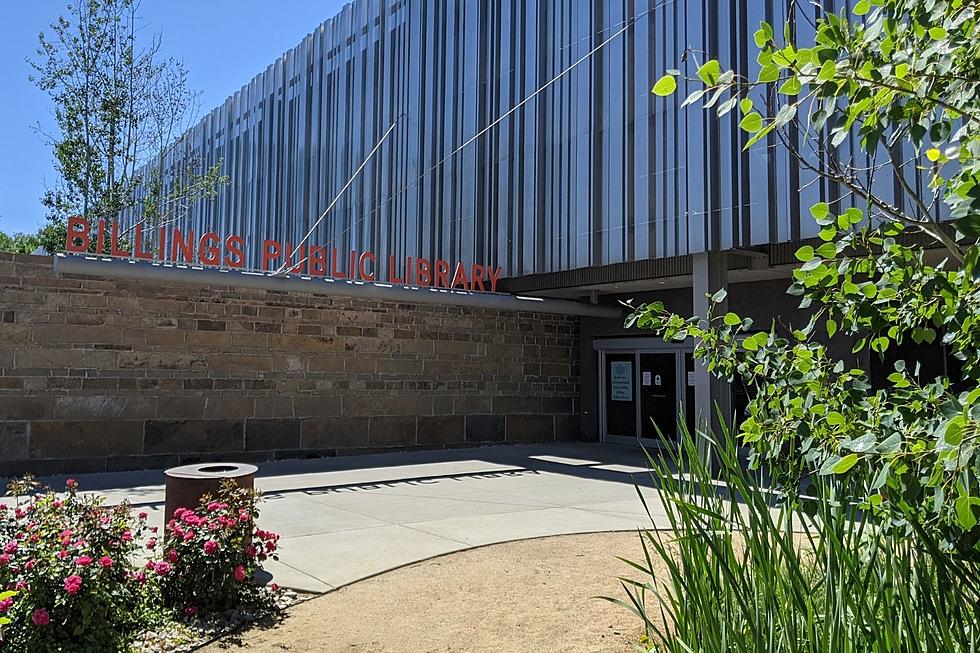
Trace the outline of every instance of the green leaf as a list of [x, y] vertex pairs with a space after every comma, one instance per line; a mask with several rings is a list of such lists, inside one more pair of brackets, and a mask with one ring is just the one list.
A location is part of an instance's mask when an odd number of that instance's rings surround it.
[[787, 79], [779, 88], [777, 92], [784, 95], [795, 96], [801, 92], [802, 86], [798, 78], [794, 76]]
[[826, 329], [828, 338], [832, 338], [836, 332], [838, 327], [837, 322], [831, 318], [826, 321]]
[[762, 116], [757, 112], [754, 111], [744, 116], [738, 126], [743, 130], [752, 133], [757, 132], [762, 128], [763, 122]]
[[853, 11], [854, 15], [861, 16], [866, 15], [870, 11], [871, 5], [869, 0], [861, 0], [854, 6]]
[[961, 444], [964, 436], [962, 431], [965, 420], [962, 415], [957, 415], [946, 422], [943, 426], [943, 439], [946, 444], [955, 447]]
[[671, 75], [664, 75], [657, 81], [652, 90], [655, 95], [662, 97], [670, 96], [676, 91], [677, 87], [676, 79]]
[[817, 219], [821, 219], [826, 217], [829, 213], [829, 204], [825, 202], [820, 202], [810, 207], [810, 213], [813, 218]]
[[852, 453], [843, 457], [835, 464], [831, 467], [831, 471], [835, 474], [843, 474], [850, 470], [859, 460], [859, 455], [856, 453]]
[[741, 318], [736, 314], [732, 312], [728, 312], [724, 317], [724, 323], [729, 326], [735, 326], [741, 324]]
[[742, 114], [746, 114], [750, 112], [753, 108], [753, 101], [749, 98], [743, 98], [739, 103], [739, 108]]
[[837, 248], [836, 244], [832, 242], [821, 244], [816, 250], [816, 254], [825, 259], [833, 259], [837, 254]]
[[929, 29], [929, 34], [932, 39], [936, 41], [939, 41], [947, 37], [947, 31], [943, 27], [939, 26], [935, 26]]
[[971, 530], [977, 523], [977, 518], [973, 510], [973, 505], [980, 505], [980, 499], [973, 497], [968, 496], [964, 497], [959, 497], [955, 502], [955, 509], [960, 526], [965, 530]]
[[822, 66], [817, 76], [817, 81], [824, 82], [831, 80], [835, 77], [837, 70], [836, 62], [832, 60], [827, 60]]
[[725, 300], [727, 296], [727, 290], [723, 288], [715, 292], [711, 297], [711, 301], [714, 303], [719, 303]]
[[838, 426], [844, 424], [844, 416], [840, 413], [836, 411], [832, 411], [827, 414], [825, 418], [827, 423], [832, 426]]
[[769, 83], [777, 81], [779, 77], [779, 68], [774, 65], [770, 64], [761, 67], [757, 81], [761, 83]]
[[720, 63], [716, 60], [713, 59], [706, 62], [698, 69], [697, 74], [700, 79], [706, 84], [710, 86], [715, 84], [721, 72]]
[[762, 22], [759, 30], [754, 33], [754, 41], [757, 48], [763, 48], [767, 43], [773, 39], [774, 33], [772, 26], [766, 22]]
[[811, 260], [815, 257], [815, 251], [813, 247], [809, 245], [805, 245], [796, 251], [795, 256], [799, 261], [804, 262]]

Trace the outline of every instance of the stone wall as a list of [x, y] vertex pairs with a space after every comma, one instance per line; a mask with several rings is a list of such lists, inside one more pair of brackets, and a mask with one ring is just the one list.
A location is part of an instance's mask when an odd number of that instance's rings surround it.
[[334, 298], [308, 294], [55, 275], [50, 258], [0, 253], [0, 474], [82, 472], [169, 466], [217, 458], [250, 461], [399, 449], [577, 438], [579, 393], [578, 318], [445, 306]]

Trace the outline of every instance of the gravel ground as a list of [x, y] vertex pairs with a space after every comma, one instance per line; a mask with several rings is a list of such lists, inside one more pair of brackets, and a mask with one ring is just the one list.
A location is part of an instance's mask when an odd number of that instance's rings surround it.
[[248, 630], [222, 639], [202, 649], [211, 653], [242, 649], [252, 652], [313, 651], [329, 653], [499, 653], [547, 650], [592, 653], [626, 653], [643, 633], [639, 619], [619, 606], [592, 597], [602, 595], [626, 598], [617, 576], [639, 576], [615, 556], [641, 560], [643, 552], [636, 532], [561, 536], [493, 545], [439, 557], [367, 579], [289, 608], [284, 618], [274, 623], [257, 623]]
[[189, 618], [171, 622], [139, 633], [132, 643], [133, 653], [156, 653], [192, 651], [212, 641], [223, 634], [237, 631], [254, 623], [272, 625], [282, 618], [285, 609], [310, 596], [287, 590], [280, 590], [275, 596], [274, 605], [270, 608], [248, 608], [233, 610], [205, 619]]

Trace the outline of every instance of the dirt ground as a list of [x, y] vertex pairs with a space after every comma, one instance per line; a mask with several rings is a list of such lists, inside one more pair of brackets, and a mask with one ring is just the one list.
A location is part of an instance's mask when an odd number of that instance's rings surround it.
[[203, 648], [210, 653], [243, 650], [251, 652], [314, 651], [329, 653], [500, 653], [554, 650], [572, 653], [626, 653], [643, 632], [640, 620], [622, 607], [592, 597], [601, 595], [626, 598], [616, 576], [640, 576], [615, 556], [641, 561], [643, 552], [636, 532], [560, 536], [500, 544], [456, 553], [408, 566], [346, 587], [291, 608], [282, 622], [268, 628], [256, 627]]

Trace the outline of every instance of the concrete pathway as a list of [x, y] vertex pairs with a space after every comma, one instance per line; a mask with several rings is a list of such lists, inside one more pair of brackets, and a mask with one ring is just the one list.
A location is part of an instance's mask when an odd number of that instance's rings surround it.
[[[323, 592], [413, 562], [441, 554], [487, 544], [550, 535], [649, 528], [652, 524], [637, 493], [642, 492], [657, 525], [663, 526], [663, 513], [647, 474], [641, 449], [611, 445], [560, 444], [493, 447], [370, 455], [261, 464], [256, 484], [265, 496], [258, 525], [282, 534], [280, 559], [265, 566], [279, 585], [315, 592]], [[97, 491], [113, 503], [126, 499], [151, 513], [151, 521], [162, 526], [164, 492], [162, 471], [77, 475], [82, 491]], [[63, 487], [64, 477], [43, 479], [53, 487]]]

